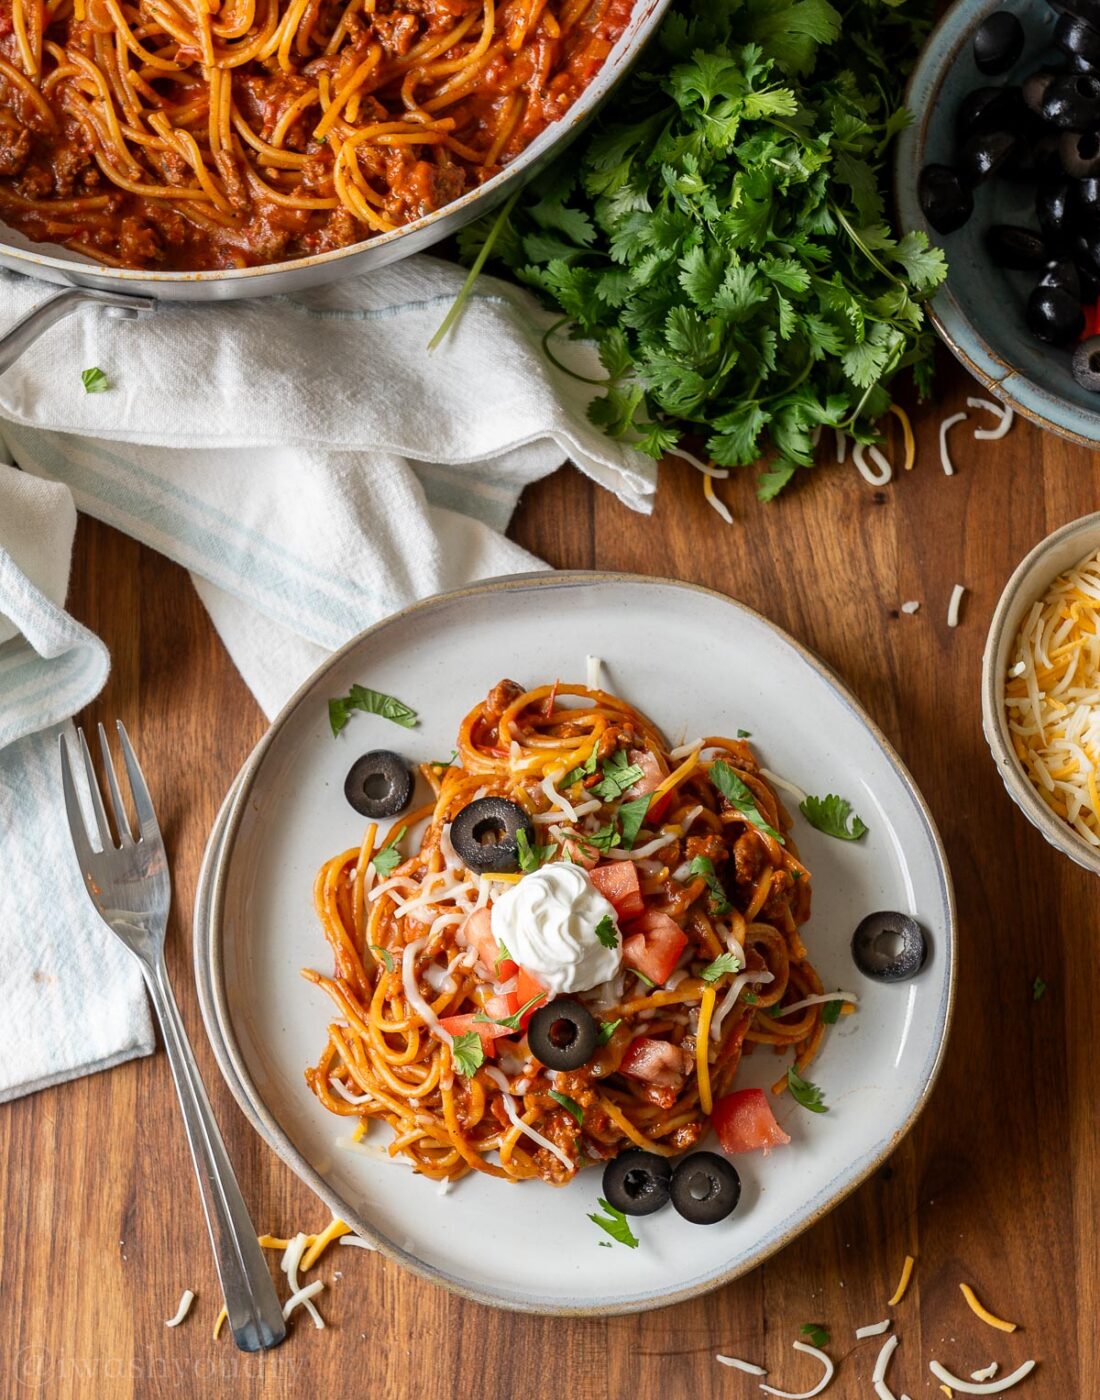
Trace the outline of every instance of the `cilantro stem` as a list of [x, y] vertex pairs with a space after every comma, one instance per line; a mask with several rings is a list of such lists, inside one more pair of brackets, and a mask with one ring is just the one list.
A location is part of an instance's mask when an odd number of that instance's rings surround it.
[[572, 370], [558, 359], [551, 350], [549, 345], [550, 337], [562, 326], [568, 323], [572, 319], [568, 316], [563, 316], [546, 329], [541, 339], [541, 347], [546, 356], [557, 369], [577, 381], [602, 387], [612, 382], [611, 376], [599, 379], [582, 375]]
[[905, 286], [903, 280], [888, 270], [880, 260], [867, 247], [841, 210], [836, 204], [830, 203], [829, 207], [851, 240], [864, 256], [879, 273], [895, 284]]
[[471, 266], [463, 285], [436, 332], [428, 343], [427, 349], [430, 353], [436, 349], [459, 319], [475, 284], [480, 275], [498, 237], [509, 217], [517, 201], [522, 187], [516, 189], [501, 208], [475, 260]]

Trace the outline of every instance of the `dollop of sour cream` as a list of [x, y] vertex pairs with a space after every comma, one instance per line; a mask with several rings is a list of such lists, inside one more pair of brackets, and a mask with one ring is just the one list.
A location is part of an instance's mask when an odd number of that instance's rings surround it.
[[596, 928], [606, 916], [615, 922], [615, 909], [595, 887], [582, 867], [566, 862], [554, 862], [527, 875], [498, 898], [492, 907], [491, 924], [494, 937], [507, 948], [510, 957], [540, 980], [553, 995], [589, 990], [616, 975], [621, 964], [621, 939], [617, 937], [613, 947], [605, 947], [596, 935]]

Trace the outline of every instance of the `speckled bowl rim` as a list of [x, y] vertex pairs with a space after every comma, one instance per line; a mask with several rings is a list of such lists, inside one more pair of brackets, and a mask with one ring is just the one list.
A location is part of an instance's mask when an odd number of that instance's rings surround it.
[[[892, 1155], [926, 1106], [941, 1071], [953, 1019], [957, 976], [957, 915], [953, 884], [943, 843], [927, 803], [892, 744], [840, 678], [822, 660], [762, 614], [716, 590], [678, 580], [619, 572], [575, 570], [508, 575], [429, 597], [370, 626], [321, 664], [284, 705], [241, 769], [222, 805], [204, 855], [196, 895], [193, 948], [194, 966], [202, 1018], [220, 1070], [246, 1118], [268, 1145], [327, 1206], [382, 1253], [413, 1273], [464, 1298], [507, 1311], [556, 1316], [604, 1316], [643, 1312], [674, 1305], [713, 1291], [753, 1270], [823, 1218], [861, 1185]], [[220, 930], [227, 883], [225, 858], [245, 814], [252, 783], [274, 738], [320, 679], [371, 636], [416, 614], [470, 598], [514, 590], [553, 589], [621, 582], [647, 586], [670, 587], [719, 600], [769, 629], [825, 680], [875, 740], [901, 782], [922, 821], [936, 857], [945, 927], [943, 953], [949, 963], [940, 1041], [909, 1115], [877, 1154], [870, 1154], [862, 1169], [824, 1204], [726, 1272], [661, 1296], [581, 1306], [501, 1297], [450, 1277], [388, 1241], [333, 1191], [291, 1142], [252, 1080], [233, 1031], [225, 996]]]
[[[997, 397], [1037, 425], [1081, 446], [1095, 447], [1100, 440], [1100, 408], [1095, 413], [1050, 393], [1004, 360], [978, 331], [952, 292], [950, 272], [946, 281], [924, 308], [941, 339], [970, 374]], [[927, 141], [929, 123], [947, 75], [982, 17], [1001, 7], [1001, 0], [955, 0], [932, 28], [906, 86], [904, 103], [916, 120], [898, 136], [893, 163], [894, 200], [902, 231], [918, 230], [929, 236], [932, 232], [921, 211], [917, 194], [917, 182]]]
[[1008, 655], [1025, 612], [1065, 568], [1039, 568], [1052, 552], [1080, 536], [1081, 544], [1079, 560], [1100, 547], [1100, 511], [1067, 523], [1041, 540], [1020, 562], [1005, 585], [992, 617], [983, 654], [981, 689], [983, 732], [1007, 792], [1017, 806], [1050, 844], [1091, 873], [1100, 875], [1100, 848], [1092, 848], [1069, 824], [1056, 816], [1040, 797], [1013, 748], [1004, 701]]

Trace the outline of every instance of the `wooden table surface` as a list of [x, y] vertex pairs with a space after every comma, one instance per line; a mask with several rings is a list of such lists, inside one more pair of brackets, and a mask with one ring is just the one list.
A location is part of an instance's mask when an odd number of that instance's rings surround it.
[[[910, 1293], [895, 1311], [901, 1343], [890, 1376], [897, 1394], [940, 1396], [926, 1366], [931, 1354], [964, 1374], [996, 1358], [1005, 1370], [1034, 1355], [1041, 1366], [1018, 1394], [1062, 1400], [1100, 1396], [1100, 1355], [1093, 1321], [1100, 1302], [1100, 1153], [1094, 1049], [1099, 1015], [1097, 883], [1047, 846], [1007, 799], [983, 742], [979, 711], [980, 658], [990, 615], [1011, 568], [1046, 532], [1100, 504], [1100, 458], [1019, 422], [1002, 442], [973, 442], [969, 423], [953, 431], [954, 479], [941, 473], [936, 438], [940, 415], [958, 410], [975, 387], [945, 361], [935, 403], [917, 411], [918, 468], [876, 491], [850, 468], [817, 470], [771, 508], [753, 501], [751, 472], [720, 488], [737, 517], [730, 529], [708, 510], [691, 469], [664, 469], [654, 516], [635, 516], [568, 467], [526, 493], [512, 534], [556, 566], [623, 568], [701, 582], [748, 602], [816, 651], [844, 678], [895, 744], [928, 799], [945, 841], [958, 895], [960, 964], [957, 1005], [947, 1060], [930, 1105], [889, 1163], [841, 1206], [764, 1267], [706, 1297], [647, 1315], [571, 1321], [515, 1316], [459, 1300], [367, 1252], [341, 1250], [320, 1271], [344, 1275], [325, 1296], [328, 1331], [297, 1323], [286, 1345], [264, 1357], [245, 1357], [209, 1334], [220, 1300], [163, 1052], [0, 1108], [0, 1396], [159, 1397], [223, 1393], [267, 1397], [620, 1397], [645, 1400], [759, 1395], [753, 1380], [715, 1365], [714, 1353], [727, 1351], [766, 1363], [776, 1384], [796, 1391], [814, 1383], [818, 1367], [789, 1348], [802, 1322], [827, 1323], [841, 1367], [830, 1396], [869, 1396], [877, 1342], [853, 1343], [853, 1328], [882, 1318], [906, 1252], [918, 1258]], [[123, 717], [145, 765], [169, 841], [176, 889], [168, 957], [184, 1018], [257, 1227], [281, 1234], [321, 1227], [328, 1212], [249, 1129], [214, 1067], [192, 989], [190, 916], [200, 858], [219, 800], [265, 725], [181, 569], [96, 522], [81, 522], [69, 606], [110, 645], [114, 672], [87, 719]], [[989, 1329], [965, 1308], [960, 1281], [1022, 1328], [1012, 1337]], [[192, 1317], [175, 1332], [164, 1329], [185, 1286], [198, 1294]], [[945, 626], [954, 583], [968, 587], [957, 630]], [[1041, 974], [1049, 990], [1035, 1002], [1031, 983]], [[907, 599], [921, 601], [916, 615], [898, 614]]]

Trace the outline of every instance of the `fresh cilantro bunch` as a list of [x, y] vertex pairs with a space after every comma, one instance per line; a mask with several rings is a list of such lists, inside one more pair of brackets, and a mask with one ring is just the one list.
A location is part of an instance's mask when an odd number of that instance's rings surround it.
[[572, 335], [595, 340], [607, 377], [588, 409], [593, 422], [658, 458], [685, 435], [703, 436], [709, 456], [723, 466], [747, 465], [774, 451], [757, 493], [770, 500], [801, 466], [812, 466], [815, 428], [841, 428], [861, 441], [875, 441], [875, 423], [890, 405], [889, 384], [901, 368], [912, 368], [922, 394], [929, 387], [931, 339], [920, 303], [946, 275], [944, 259], [919, 232], [896, 237], [887, 217], [890, 141], [910, 120], [900, 103], [902, 83], [932, 8], [929, 0], [855, 0], [842, 15], [825, 0], [679, 0], [598, 124], [511, 205], [468, 229], [460, 240], [464, 257], [473, 260], [492, 239], [492, 257], [562, 310]]

